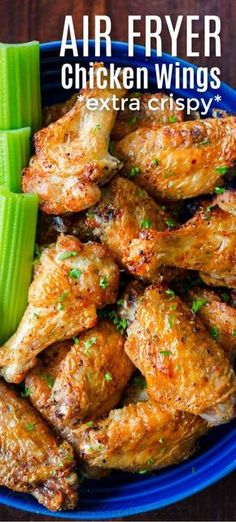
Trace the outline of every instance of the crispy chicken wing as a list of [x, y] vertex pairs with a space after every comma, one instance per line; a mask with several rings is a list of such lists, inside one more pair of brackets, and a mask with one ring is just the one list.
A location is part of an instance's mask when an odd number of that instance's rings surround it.
[[232, 166], [236, 160], [236, 117], [189, 121], [168, 125], [156, 130], [142, 128], [128, 135], [116, 144], [116, 151], [120, 160], [125, 162], [125, 173], [129, 175], [132, 169], [136, 169], [135, 183], [143, 187], [152, 195], [158, 198], [169, 199], [184, 199], [202, 194], [211, 193], [217, 185], [222, 185], [222, 175], [227, 167]]
[[[150, 241], [154, 244], [155, 231], [162, 231], [168, 229], [168, 224], [173, 222], [168, 213], [159, 205], [155, 203], [153, 199], [149, 197], [145, 190], [139, 188], [131, 181], [121, 177], [117, 177], [108, 185], [102, 189], [102, 196], [98, 205], [87, 212], [85, 218], [77, 221], [77, 226], [80, 230], [80, 234], [84, 237], [91, 236], [95, 238], [99, 238], [111, 251], [118, 262], [134, 275], [139, 275], [148, 280], [152, 281], [163, 277], [168, 280], [172, 278], [173, 270], [161, 270], [159, 260], [153, 255], [145, 255], [146, 244]], [[140, 253], [137, 254], [137, 260], [132, 259], [132, 265], [129, 261], [137, 242], [139, 242], [142, 253], [142, 267], [139, 273], [135, 268], [139, 265]]]
[[24, 378], [25, 372], [35, 364], [37, 354], [54, 342], [70, 338], [95, 325], [97, 320], [96, 309], [104, 306], [109, 303], [115, 303], [119, 280], [119, 269], [103, 245], [88, 243], [84, 245], [77, 239], [72, 236], [59, 236], [57, 243], [43, 249], [40, 261], [37, 266], [35, 277], [29, 289], [29, 303], [21, 322], [16, 332], [4, 345], [1, 349], [0, 360], [1, 374], [10, 382], [19, 382]]
[[143, 473], [177, 463], [189, 457], [196, 448], [196, 442], [207, 430], [207, 423], [195, 415], [180, 412], [173, 414], [162, 411], [158, 405], [147, 401], [129, 405], [119, 409], [112, 410], [107, 418], [95, 421], [92, 427], [83, 425], [72, 433], [73, 444], [78, 446], [81, 456], [89, 465], [103, 468], [118, 469], [131, 472], [139, 472]]
[[187, 303], [191, 306], [192, 310], [196, 312], [208, 330], [229, 357], [230, 359], [234, 359], [236, 351], [236, 309], [223, 301], [217, 293], [210, 289], [195, 287], [193, 287], [186, 296]]
[[127, 265], [130, 271], [135, 269], [137, 276], [142, 276], [147, 260], [153, 263], [156, 270], [162, 265], [166, 265], [187, 269], [201, 271], [201, 276], [207, 284], [214, 284], [236, 288], [236, 218], [234, 215], [224, 211], [217, 206], [209, 206], [198, 211], [196, 215], [185, 224], [177, 229], [158, 232], [151, 229], [145, 238], [139, 237], [132, 242], [132, 249], [127, 260]]
[[209, 421], [213, 424], [217, 424], [227, 421], [235, 415], [234, 406], [236, 394], [236, 377], [227, 357], [215, 340], [211, 337], [202, 323], [189, 309], [185, 303], [170, 290], [159, 285], [147, 287], [143, 296], [139, 297], [136, 312], [135, 319], [128, 329], [128, 336], [125, 346], [125, 350], [135, 365], [146, 378], [149, 396], [153, 400], [158, 401], [159, 405], [172, 411], [181, 410], [200, 415], [206, 414]]
[[101, 321], [97, 326], [81, 335], [78, 340], [78, 344], [74, 344], [60, 365], [55, 383], [52, 390], [52, 401], [54, 402], [56, 414], [67, 424], [73, 425], [82, 419], [100, 416], [107, 412], [118, 403], [122, 392], [133, 370], [133, 365], [127, 356], [124, 351], [124, 337], [120, 334], [115, 326], [108, 321]]
[[[140, 105], [140, 110], [135, 111], [130, 109], [129, 106], [124, 110], [120, 110], [116, 119], [112, 132], [112, 138], [116, 141], [121, 139], [125, 136], [141, 127], [152, 128], [157, 128], [169, 124], [172, 122], [179, 122], [183, 121], [183, 110], [178, 110], [175, 103], [172, 99], [173, 109], [170, 108], [170, 97], [163, 93], [158, 93], [154, 94], [148, 93], [130, 93], [128, 97], [132, 99], [138, 97]], [[149, 105], [150, 101], [155, 110], [152, 110]]]
[[0, 461], [0, 484], [18, 492], [30, 493], [36, 497], [38, 501], [51, 510], [56, 511], [62, 509], [72, 509], [76, 507], [78, 499], [77, 489], [78, 485], [77, 475], [72, 471], [75, 465], [73, 451], [70, 445], [66, 442], [59, 442], [44, 423], [39, 415], [26, 400], [19, 397], [0, 380], [0, 442], [1, 446]]
[[[29, 167], [24, 170], [23, 183], [23, 192], [38, 193], [41, 209], [50, 214], [62, 214], [68, 212], [78, 212], [95, 204], [100, 199], [100, 190], [98, 185], [105, 183], [123, 166], [118, 159], [110, 155], [108, 151], [110, 133], [117, 113], [112, 107], [111, 100], [113, 94], [118, 100], [124, 95], [124, 89], [106, 89], [100, 90], [96, 88], [92, 89], [87, 88], [81, 94], [84, 100], [78, 99], [73, 108], [61, 118], [47, 127], [36, 133], [35, 138], [36, 155], [32, 157]], [[110, 110], [102, 109], [90, 110], [87, 106], [87, 101], [92, 98], [97, 98], [105, 100], [110, 99]]]

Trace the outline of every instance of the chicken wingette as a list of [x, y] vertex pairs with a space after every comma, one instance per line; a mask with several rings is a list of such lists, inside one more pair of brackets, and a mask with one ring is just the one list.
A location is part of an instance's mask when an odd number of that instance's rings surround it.
[[100, 416], [107, 412], [117, 404], [133, 370], [133, 365], [124, 351], [124, 338], [118, 331], [116, 327], [108, 321], [100, 321], [97, 326], [90, 330], [81, 334], [77, 341], [72, 344], [71, 348], [61, 363], [52, 389], [52, 401], [54, 405], [56, 414], [68, 425], [74, 425], [83, 419]]
[[115, 301], [119, 282], [119, 270], [112, 257], [103, 245], [91, 243], [83, 244], [77, 239], [72, 236], [66, 236], [60, 235], [56, 243], [42, 250], [42, 256], [36, 266], [36, 273], [29, 290], [29, 303], [24, 315], [16, 332], [1, 348], [0, 359], [1, 373], [7, 381], [18, 383], [23, 379], [26, 371], [35, 364], [37, 354], [54, 342], [70, 338], [85, 330], [94, 326], [97, 321], [97, 309]]
[[223, 182], [223, 176], [236, 160], [236, 117], [232, 116], [224, 118], [188, 121], [165, 126], [157, 130], [142, 128], [126, 136], [116, 144], [116, 152], [119, 159], [125, 163], [124, 173], [129, 176], [135, 170], [134, 182], [147, 190], [154, 197], [164, 199], [183, 199], [213, 192], [216, 186], [220, 186]]
[[167, 265], [180, 268], [200, 271], [202, 279], [208, 284], [217, 284], [220, 286], [236, 287], [236, 216], [221, 209], [216, 205], [210, 205], [199, 210], [193, 218], [177, 229], [163, 231], [157, 232], [153, 230], [149, 231], [144, 241], [142, 237], [139, 237], [133, 241], [132, 249], [127, 260], [127, 266], [134, 267], [137, 275], [142, 276], [146, 260], [153, 258], [154, 265], [157, 271], [158, 266]]
[[[55, 343], [42, 353], [35, 367], [27, 373], [25, 381], [25, 389], [31, 402], [53, 428], [57, 432], [64, 438], [70, 440], [76, 426], [83, 421], [88, 425], [92, 425], [94, 418], [109, 413], [110, 409], [116, 406], [133, 370], [133, 366], [124, 351], [124, 344], [125, 338], [119, 332], [115, 326], [107, 321], [100, 321], [97, 326], [73, 340]], [[95, 469], [87, 468], [86, 474], [97, 478], [102, 472]], [[76, 444], [75, 449], [78, 457], [78, 448]]]
[[[236, 309], [231, 306], [226, 302], [214, 291], [208, 288], [193, 287], [184, 297], [194, 313], [196, 312], [212, 336], [223, 349], [232, 361], [236, 353]], [[226, 294], [226, 299], [230, 298], [227, 293], [222, 292], [223, 299]]]
[[160, 407], [166, 408], [171, 411], [180, 410], [203, 416], [212, 424], [218, 424], [229, 421], [235, 414], [236, 382], [235, 374], [225, 353], [207, 331], [204, 325], [179, 297], [175, 295], [174, 291], [159, 285], [147, 287], [143, 295], [138, 297], [138, 303], [134, 304], [136, 308], [135, 318], [127, 330], [128, 336], [124, 349], [134, 364], [146, 378], [149, 396], [152, 400], [157, 401]]
[[76, 474], [73, 470], [75, 463], [72, 447], [66, 442], [59, 442], [39, 415], [26, 400], [18, 396], [14, 391], [0, 380], [0, 443], [1, 447], [0, 458], [0, 485], [5, 486], [15, 491], [32, 494], [39, 502], [52, 511], [75, 508], [78, 501], [78, 479]]
[[207, 423], [202, 419], [188, 413], [178, 412], [174, 414], [161, 410], [159, 405], [147, 401], [143, 402], [132, 403], [119, 409], [112, 410], [107, 418], [96, 421], [90, 426], [84, 424], [71, 434], [71, 442], [78, 447], [81, 458], [91, 466], [95, 466], [99, 468], [118, 469], [124, 471], [144, 473], [178, 463], [190, 456], [196, 448], [197, 441], [207, 430]]
[[[78, 220], [76, 224], [80, 235], [85, 238], [88, 237], [99, 238], [110, 250], [119, 264], [126, 268], [131, 274], [140, 276], [151, 281], [160, 279], [163, 276], [168, 277], [168, 271], [161, 269], [159, 261], [155, 256], [155, 251], [151, 252], [148, 250], [146, 255], [146, 244], [152, 243], [155, 247], [155, 235], [157, 231], [163, 231], [168, 229], [168, 223], [172, 225], [173, 221], [168, 213], [149, 196], [146, 191], [137, 186], [131, 181], [121, 177], [117, 177], [102, 189], [102, 196], [99, 204], [88, 211], [85, 216]], [[136, 241], [140, 242], [142, 253], [142, 268], [137, 272], [137, 264], [139, 268], [140, 253], [130, 264], [129, 260], [136, 246]]]
[[[112, 107], [111, 100], [112, 94], [119, 100], [125, 93], [124, 89], [106, 89], [100, 90], [96, 87], [93, 89], [85, 88], [73, 107], [63, 116], [55, 122], [37, 132], [35, 138], [36, 155], [32, 157], [29, 166], [24, 171], [22, 188], [24, 192], [32, 192], [38, 195], [41, 209], [50, 214], [62, 214], [68, 212], [78, 212], [95, 204], [100, 199], [100, 192], [99, 185], [108, 181], [122, 166], [121, 162], [108, 152], [110, 134], [117, 112]], [[95, 98], [105, 100], [109, 99], [109, 110], [100, 107], [95, 110], [90, 110], [87, 105], [90, 98]]]
[[236, 216], [221, 209], [214, 203], [198, 210], [194, 217], [181, 226], [175, 228], [176, 223], [165, 208], [157, 204], [148, 196], [146, 192], [131, 181], [117, 177], [102, 190], [102, 196], [99, 204], [88, 211], [84, 217], [79, 218], [74, 225], [79, 231], [82, 237], [90, 237], [99, 238], [109, 249], [119, 263], [135, 276], [150, 281], [160, 280], [163, 275], [165, 280], [171, 271], [166, 267], [171, 267], [201, 271], [203, 278], [210, 277], [216, 277], [219, 285], [236, 287]]

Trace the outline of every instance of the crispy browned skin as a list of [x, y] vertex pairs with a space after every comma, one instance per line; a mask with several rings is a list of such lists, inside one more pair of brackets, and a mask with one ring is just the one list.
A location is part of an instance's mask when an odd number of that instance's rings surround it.
[[66, 442], [58, 441], [38, 414], [27, 401], [18, 396], [0, 380], [0, 442], [1, 446], [0, 461], [0, 484], [15, 491], [29, 493], [35, 496], [37, 500], [49, 509], [53, 511], [64, 509], [72, 509], [76, 507], [78, 499], [77, 489], [78, 485], [77, 476], [73, 470], [75, 464], [72, 447]]
[[[208, 418], [212, 424], [227, 421], [234, 415], [234, 404], [236, 388], [236, 380], [234, 372], [225, 353], [207, 331], [203, 324], [175, 294], [158, 285], [148, 287], [141, 298], [139, 298], [135, 319], [128, 329], [128, 336], [125, 346], [125, 350], [135, 365], [146, 378], [150, 398], [157, 401], [159, 405], [174, 411], [179, 410], [187, 411], [191, 413], [203, 415], [207, 412]], [[214, 406], [218, 408], [214, 416]], [[212, 413], [210, 418], [210, 408]]]
[[130, 271], [135, 271], [138, 276], [142, 276], [145, 269], [145, 263], [152, 262], [157, 270], [159, 266], [167, 264], [170, 266], [193, 270], [200, 270], [202, 278], [209, 284], [215, 284], [236, 288], [236, 218], [234, 215], [224, 211], [217, 206], [209, 206], [198, 211], [196, 215], [185, 224], [177, 229], [158, 232], [150, 230], [145, 239], [139, 237], [133, 241], [132, 250], [127, 261], [127, 265]]
[[202, 304], [197, 313], [200, 318], [217, 342], [223, 349], [230, 359], [234, 358], [236, 351], [236, 309], [221, 300], [221, 299], [217, 293], [210, 289], [200, 288], [195, 287], [191, 289], [186, 297], [187, 302], [194, 310], [194, 306]]
[[[153, 241], [156, 231], [162, 231], [168, 228], [168, 222], [169, 214], [159, 205], [155, 203], [153, 199], [149, 197], [145, 190], [141, 189], [131, 181], [121, 177], [117, 177], [102, 189], [102, 196], [98, 205], [87, 212], [85, 218], [81, 219], [81, 223], [77, 222], [77, 226], [80, 228], [82, 236], [92, 234], [92, 237], [99, 237], [113, 254], [116, 260], [130, 272], [135, 275], [140, 275], [144, 278], [151, 281], [161, 279], [162, 277], [171, 279], [173, 272], [166, 270], [161, 270], [159, 260], [156, 261], [154, 255], [149, 256], [145, 256], [146, 243]], [[136, 269], [136, 265], [139, 265], [139, 252], [136, 260], [132, 259], [132, 265], [129, 260], [136, 245], [138, 241], [143, 254], [142, 261], [142, 267], [139, 273]]]
[[226, 211], [227, 212], [232, 213], [235, 217], [236, 215], [236, 190], [226, 190], [223, 194], [219, 195], [215, 198], [215, 203], [219, 205], [219, 207]]
[[43, 123], [45, 127], [52, 123], [56, 121], [67, 113], [75, 104], [79, 95], [79, 93], [75, 93], [68, 99], [64, 102], [44, 107], [43, 112]]
[[78, 212], [95, 204], [100, 199], [100, 190], [98, 185], [106, 182], [123, 166], [118, 159], [110, 155], [108, 151], [110, 134], [117, 112], [110, 106], [110, 110], [91, 110], [87, 108], [86, 103], [88, 99], [93, 98], [108, 99], [115, 94], [118, 100], [126, 92], [122, 89], [112, 90], [108, 89], [100, 90], [96, 88], [92, 89], [87, 88], [82, 92], [83, 102], [79, 99], [72, 108], [63, 117], [36, 133], [35, 138], [36, 155], [32, 157], [29, 167], [24, 170], [23, 183], [23, 192], [32, 192], [38, 194], [41, 209], [50, 214], [62, 214], [68, 212]]
[[[120, 110], [116, 119], [112, 132], [112, 138], [116, 141], [121, 139], [125, 136], [141, 127], [156, 128], [170, 124], [172, 120], [175, 122], [181, 122], [183, 119], [183, 110], [177, 110], [175, 102], [171, 101], [174, 103], [172, 111], [170, 108], [170, 97], [163, 93], [145, 93], [139, 94], [135, 93], [131, 93], [128, 97], [132, 99], [138, 98], [140, 105], [140, 110], [130, 110], [128, 106], [125, 110]], [[155, 110], [151, 110], [148, 105], [151, 99], [155, 101], [152, 101], [153, 107], [155, 106]]]
[[119, 280], [119, 270], [105, 246], [92, 243], [83, 244], [77, 239], [72, 236], [66, 236], [60, 235], [56, 243], [43, 250], [40, 261], [37, 266], [35, 277], [29, 289], [29, 303], [21, 322], [16, 332], [4, 345], [1, 349], [0, 360], [1, 374], [10, 382], [19, 382], [24, 378], [25, 372], [35, 364], [37, 354], [54, 342], [70, 338], [78, 333], [95, 325], [97, 320], [96, 309], [104, 306], [109, 303], [115, 303]]
[[92, 427], [83, 425], [73, 432], [72, 439], [74, 443], [78, 445], [81, 456], [89, 465], [103, 468], [118, 469], [131, 472], [146, 472], [175, 464], [189, 457], [194, 451], [196, 447], [196, 442], [207, 430], [207, 423], [200, 418], [187, 413], [178, 413], [172, 414], [162, 411], [159, 406], [147, 401], [129, 405], [120, 409], [112, 410], [107, 418], [94, 423]]
[[133, 365], [124, 351], [125, 338], [120, 334], [115, 326], [104, 319], [98, 325], [82, 335], [77, 339], [54, 344], [45, 351], [36, 365], [26, 376], [25, 385], [29, 389], [31, 402], [51, 424], [61, 432], [69, 425], [73, 426], [82, 420], [97, 417], [106, 413], [117, 404], [133, 370]]
[[97, 326], [81, 335], [78, 340], [78, 343], [73, 346], [62, 362], [52, 391], [52, 401], [54, 401], [56, 414], [67, 424], [73, 425], [84, 419], [102, 415], [106, 413], [118, 403], [122, 392], [133, 370], [133, 365], [127, 356], [124, 351], [124, 345], [125, 339], [118, 331], [116, 327], [108, 321], [100, 321]]
[[221, 185], [223, 181], [222, 173], [217, 170], [220, 166], [232, 166], [236, 160], [236, 117], [227, 117], [229, 118], [199, 120], [176, 123], [156, 130], [142, 128], [128, 135], [115, 145], [118, 158], [125, 162], [124, 172], [128, 174], [134, 166], [140, 169], [134, 179], [135, 183], [143, 187], [152, 195], [158, 198], [169, 199], [183, 199], [196, 196], [201, 194], [212, 193], [216, 185]]

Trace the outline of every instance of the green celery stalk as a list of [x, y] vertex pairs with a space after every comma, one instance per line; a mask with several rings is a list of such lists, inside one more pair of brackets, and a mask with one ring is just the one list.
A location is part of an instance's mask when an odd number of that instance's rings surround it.
[[13, 192], [21, 192], [21, 188], [22, 170], [28, 163], [30, 155], [30, 140], [31, 130], [29, 126], [18, 130], [12, 130], [0, 131], [0, 185], [4, 186]]
[[35, 41], [22, 44], [6, 44], [0, 43], [0, 129], [5, 130], [16, 129], [30, 126], [33, 133], [41, 127], [41, 109], [40, 86], [39, 53], [39, 43]]
[[33, 194], [14, 194], [4, 187], [0, 187], [0, 344], [2, 344], [15, 332], [27, 305], [28, 295], [28, 291], [31, 279], [32, 267], [36, 229], [38, 204], [37, 196]]

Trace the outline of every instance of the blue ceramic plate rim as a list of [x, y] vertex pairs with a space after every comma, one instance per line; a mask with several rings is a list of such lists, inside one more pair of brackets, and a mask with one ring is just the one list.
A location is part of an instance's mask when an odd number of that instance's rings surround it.
[[[146, 496], [149, 491], [153, 499], [148, 501], [143, 500], [142, 505], [110, 509], [97, 509], [93, 509], [94, 502], [91, 498], [91, 509], [82, 509], [83, 501], [76, 510], [64, 512], [51, 512], [39, 504], [31, 496], [12, 492], [4, 488], [0, 488], [0, 502], [10, 507], [17, 508], [28, 512], [66, 519], [83, 520], [103, 520], [137, 514], [164, 507], [186, 498], [210, 486], [236, 469], [236, 424], [232, 423], [227, 428], [227, 433], [221, 437], [208, 449], [185, 462], [162, 471], [153, 476], [138, 476], [135, 481], [132, 475], [131, 484], [127, 485], [127, 496], [133, 487], [138, 489], [130, 498]], [[232, 110], [236, 111], [236, 91], [222, 81], [219, 91]], [[179, 62], [181, 67], [185, 66], [192, 67], [197, 71], [197, 66], [179, 58], [175, 58], [163, 52], [162, 59], [168, 63]], [[127, 56], [127, 43], [112, 41], [112, 48], [117, 55]], [[61, 41], [40, 44], [42, 55], [59, 49]], [[145, 48], [136, 44], [134, 62], [138, 58], [144, 61], [145, 57]], [[164, 498], [156, 500], [155, 495], [158, 491], [158, 487], [163, 490]], [[103, 485], [97, 489], [98, 492], [110, 491], [102, 480]], [[171, 486], [172, 490], [166, 494], [165, 482]], [[157, 59], [154, 50], [150, 59]], [[121, 498], [126, 499], [121, 488]], [[83, 41], [79, 40], [77, 44], [81, 47]], [[94, 47], [94, 41], [90, 40], [90, 45]], [[96, 490], [96, 482], [92, 482], [93, 487]], [[143, 484], [143, 492], [138, 490]], [[112, 57], [105, 61], [112, 62]], [[104, 54], [104, 44], [101, 48]], [[185, 96], [190, 94], [185, 90]], [[112, 503], [110, 497], [108, 501]]]

